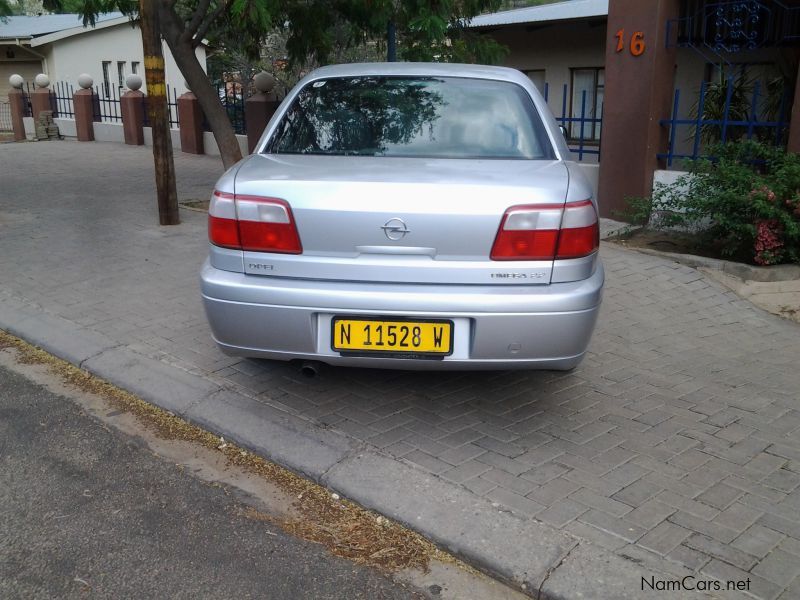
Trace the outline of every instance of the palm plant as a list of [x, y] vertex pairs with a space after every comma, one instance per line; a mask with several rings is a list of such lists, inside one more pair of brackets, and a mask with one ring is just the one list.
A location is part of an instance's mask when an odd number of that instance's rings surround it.
[[[726, 121], [735, 121], [744, 122], [749, 120], [752, 101], [753, 83], [742, 72], [737, 76], [726, 75], [725, 70], [720, 67], [718, 80], [706, 83], [702, 106], [700, 102], [700, 93], [692, 109], [691, 119], [699, 119], [702, 123], [699, 127], [701, 140], [706, 146], [723, 141], [723, 130], [726, 140], [737, 140], [748, 130], [745, 126], [727, 126], [722, 124]], [[693, 136], [697, 134], [695, 129]]]

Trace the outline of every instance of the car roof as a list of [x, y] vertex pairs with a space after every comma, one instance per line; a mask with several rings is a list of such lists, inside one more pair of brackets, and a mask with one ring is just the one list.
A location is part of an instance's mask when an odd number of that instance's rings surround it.
[[523, 73], [515, 69], [504, 67], [468, 64], [403, 62], [369, 62], [365, 63], [338, 64], [319, 68], [310, 73], [305, 79], [310, 80], [334, 77], [369, 76], [443, 76], [469, 78], [489, 79], [519, 83], [524, 83], [530, 81]]

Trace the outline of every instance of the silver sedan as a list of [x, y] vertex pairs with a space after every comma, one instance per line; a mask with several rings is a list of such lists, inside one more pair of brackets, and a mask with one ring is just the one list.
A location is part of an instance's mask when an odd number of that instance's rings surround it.
[[577, 166], [571, 162], [565, 140], [541, 96], [524, 74], [507, 68], [449, 64], [375, 63], [323, 67], [306, 76], [288, 95], [268, 125], [254, 153], [226, 172], [215, 185], [209, 209], [210, 254], [200, 274], [203, 300], [216, 344], [227, 354], [283, 360], [313, 361], [349, 366], [407, 369], [572, 369], [583, 359], [596, 321], [605, 277], [598, 255], [599, 231], [596, 200]]

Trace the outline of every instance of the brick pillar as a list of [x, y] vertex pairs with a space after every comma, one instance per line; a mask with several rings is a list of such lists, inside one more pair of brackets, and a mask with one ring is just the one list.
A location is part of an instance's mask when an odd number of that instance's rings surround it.
[[798, 64], [798, 78], [796, 84], [794, 100], [792, 107], [787, 149], [789, 152], [800, 153], [800, 64]]
[[20, 89], [13, 89], [8, 92], [8, 97], [10, 105], [12, 126], [15, 141], [24, 141], [26, 137], [23, 118], [25, 113], [25, 97], [24, 92]]
[[[599, 178], [599, 203], [601, 215], [605, 217], [620, 218], [616, 211], [624, 210], [627, 206], [625, 198], [647, 196], [652, 192], [653, 173], [658, 167], [657, 154], [666, 148], [668, 132], [658, 122], [669, 115], [673, 97], [676, 56], [675, 48], [666, 48], [667, 21], [679, 17], [681, 0], [609, 0], [605, 70], [605, 90], [602, 132], [602, 149]], [[621, 45], [616, 34], [623, 32]], [[635, 43], [638, 38], [644, 45]]]
[[78, 141], [94, 141], [93, 121], [94, 119], [94, 95], [92, 89], [80, 89], [73, 94], [74, 115], [76, 127], [76, 132]]
[[125, 143], [129, 145], [144, 145], [144, 133], [143, 129], [144, 117], [144, 95], [141, 91], [135, 90], [130, 90], [124, 93], [120, 99]]
[[49, 88], [45, 87], [37, 87], [31, 95], [30, 97], [32, 108], [32, 116], [34, 120], [38, 120], [40, 113], [44, 111], [52, 111], [52, 107]]
[[254, 76], [253, 84], [257, 92], [245, 101], [245, 119], [247, 131], [249, 153], [252, 153], [266, 126], [280, 104], [275, 93], [275, 78], [269, 73], [262, 71]]
[[200, 154], [204, 154], [203, 137], [203, 114], [196, 96], [191, 92], [186, 92], [177, 99], [181, 146], [182, 151], [187, 153]]
[[252, 153], [266, 126], [280, 103], [272, 94], [256, 93], [245, 101], [245, 119], [247, 126], [248, 150]]

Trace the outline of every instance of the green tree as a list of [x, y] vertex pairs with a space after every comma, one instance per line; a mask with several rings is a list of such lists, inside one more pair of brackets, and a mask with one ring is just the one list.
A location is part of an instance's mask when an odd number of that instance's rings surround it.
[[[257, 40], [271, 25], [271, 16], [278, 13], [278, 0], [142, 0], [154, 3], [157, 11], [158, 28], [191, 90], [195, 94], [208, 122], [220, 151], [221, 157], [226, 168], [232, 165], [241, 158], [241, 152], [232, 125], [216, 91], [199, 61], [195, 52], [213, 26], [226, 19], [236, 23], [236, 28], [243, 40]], [[134, 0], [82, 0], [79, 12], [83, 17], [85, 24], [94, 24], [98, 15], [106, 12], [119, 11], [136, 19], [139, 3]]]
[[390, 23], [396, 32], [400, 55], [404, 60], [423, 61], [495, 63], [503, 57], [505, 49], [491, 38], [467, 29], [469, 19], [484, 12], [498, 10], [502, 0], [309, 0], [304, 2], [290, 2], [286, 5], [289, 31], [287, 49], [290, 59], [296, 63], [312, 60], [325, 64], [341, 42], [342, 28], [330, 27], [334, 23], [346, 26], [344, 42], [349, 47], [386, 36], [387, 27]]
[[[401, 55], [404, 59], [492, 63], [500, 59], [504, 49], [493, 40], [466, 29], [468, 19], [480, 13], [498, 9], [502, 0], [142, 0], [156, 3], [160, 33], [205, 114], [220, 151], [224, 166], [229, 167], [242, 157], [229, 117], [195, 54], [196, 47], [209, 35], [223, 42], [235, 34], [237, 49], [256, 60], [267, 35], [277, 27], [286, 31], [286, 49], [294, 66], [312, 63], [325, 64], [343, 48], [354, 47], [384, 37], [389, 22], [395, 26]], [[63, 10], [64, 5], [82, 15], [85, 24], [94, 24], [99, 14], [117, 10], [136, 19], [139, 3], [135, 0], [44, 0], [48, 10]], [[0, 11], [9, 5], [9, 0], [0, 0]]]
[[5, 21], [9, 16], [26, 14], [26, 12], [34, 10], [37, 8], [52, 12], [59, 12], [63, 9], [61, 0], [40, 0], [36, 1], [20, 0], [0, 0], [0, 20]]

